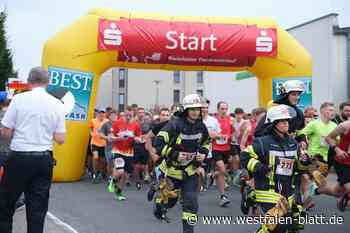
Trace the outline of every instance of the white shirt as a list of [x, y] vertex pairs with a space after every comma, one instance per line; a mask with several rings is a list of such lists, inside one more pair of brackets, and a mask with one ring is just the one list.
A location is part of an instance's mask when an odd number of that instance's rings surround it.
[[220, 125], [217, 119], [216, 118], [209, 115], [208, 115], [206, 119], [204, 120], [203, 121], [206, 126], [208, 130], [208, 132], [213, 132], [220, 133], [221, 130]]
[[[209, 115], [208, 115], [206, 119], [204, 120], [203, 121], [206, 126], [208, 130], [208, 132], [213, 132], [220, 133], [221, 131], [220, 125], [217, 119], [216, 118]], [[212, 158], [211, 147], [210, 145], [210, 148], [209, 153], [207, 157], [208, 158]]]
[[45, 89], [39, 86], [31, 91], [15, 95], [10, 104], [1, 123], [6, 127], [14, 130], [13, 137], [11, 142], [10, 149], [14, 151], [41, 151], [52, 150], [53, 138], [54, 133], [65, 133], [65, 114], [63, 104], [58, 99], [47, 93]]

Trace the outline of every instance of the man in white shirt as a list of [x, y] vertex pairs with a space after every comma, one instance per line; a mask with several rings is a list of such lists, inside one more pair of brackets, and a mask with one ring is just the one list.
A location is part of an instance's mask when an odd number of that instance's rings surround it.
[[[210, 116], [208, 110], [210, 102], [208, 99], [205, 99], [205, 102], [201, 110], [202, 110], [202, 119], [208, 130], [209, 135], [211, 139], [215, 140], [221, 131], [220, 125], [217, 119], [217, 118]], [[204, 161], [204, 168], [207, 175], [206, 176], [206, 188], [208, 188], [213, 183], [214, 179], [214, 169], [215, 165], [213, 160], [212, 157], [212, 146], [211, 144], [210, 149], [208, 155]]]
[[1, 123], [3, 124], [2, 134], [11, 140], [10, 148], [11, 150], [9, 158], [6, 162], [3, 167], [5, 171], [0, 186], [0, 233], [11, 233], [12, 229], [12, 220], [16, 202], [23, 192], [25, 195], [27, 218], [27, 233], [42, 233], [46, 214], [48, 208], [49, 192], [51, 183], [54, 161], [52, 153], [53, 141], [59, 144], [63, 144], [65, 140], [65, 113], [63, 104], [60, 100], [47, 93], [46, 88], [49, 83], [49, 73], [41, 67], [37, 67], [30, 70], [28, 81], [31, 91], [19, 94], [14, 97]]

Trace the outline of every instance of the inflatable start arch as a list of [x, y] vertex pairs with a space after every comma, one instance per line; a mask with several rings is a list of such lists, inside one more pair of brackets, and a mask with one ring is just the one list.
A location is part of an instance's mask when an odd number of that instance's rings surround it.
[[121, 67], [147, 69], [223, 71], [234, 71], [247, 70], [254, 74], [258, 77], [259, 87], [260, 105], [265, 105], [272, 96], [272, 79], [277, 78], [311, 77], [312, 67], [311, 57], [303, 47], [290, 35], [271, 20], [266, 18], [253, 19], [233, 18], [196, 17], [173, 17], [149, 14], [139, 14], [120, 12], [104, 9], [95, 9], [47, 41], [44, 47], [42, 64], [49, 70], [51, 77], [51, 87], [58, 86], [67, 88], [73, 93], [76, 103], [74, 109], [67, 117], [67, 136], [66, 143], [62, 146], [55, 146], [55, 156], [58, 162], [54, 172], [54, 181], [72, 181], [79, 180], [84, 171], [84, 164], [89, 134], [88, 123], [92, 116], [95, 103], [96, 92], [101, 74], [111, 67]]

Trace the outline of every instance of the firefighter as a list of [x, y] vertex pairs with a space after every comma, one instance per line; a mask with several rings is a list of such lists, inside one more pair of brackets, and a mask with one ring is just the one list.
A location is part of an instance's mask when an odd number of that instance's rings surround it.
[[[289, 127], [289, 133], [294, 134], [298, 131], [302, 130], [305, 127], [304, 116], [303, 112], [297, 107], [301, 96], [305, 90], [304, 82], [297, 80], [289, 80], [285, 82], [281, 86], [279, 90], [279, 98], [276, 100], [271, 102], [268, 107], [280, 105], [281, 104], [289, 106], [294, 109], [296, 113], [294, 117], [290, 120]], [[255, 133], [255, 137], [259, 137], [264, 135], [270, 131], [271, 124], [265, 124], [266, 115], [258, 122]], [[295, 138], [299, 141], [303, 141], [304, 138]]]
[[[297, 105], [299, 104], [301, 97], [305, 90], [305, 86], [303, 82], [299, 80], [287, 80], [278, 88], [279, 94], [279, 99], [270, 102], [268, 107], [277, 106], [282, 104], [290, 107], [295, 110], [295, 114], [289, 122], [289, 126], [288, 133], [295, 138], [299, 145], [302, 150], [307, 150], [307, 144], [305, 135], [298, 134], [305, 126], [305, 122], [304, 115], [301, 109], [299, 109]], [[266, 123], [266, 114], [257, 124], [255, 133], [255, 137], [261, 137], [270, 132], [273, 125], [272, 123]], [[308, 167], [303, 167], [301, 172], [305, 174], [297, 177], [297, 189], [301, 189], [301, 187], [305, 182], [305, 178], [302, 177], [307, 173]], [[297, 197], [299, 202], [305, 201], [301, 194]]]
[[[198, 200], [198, 169], [203, 161], [206, 157], [209, 151], [209, 145], [210, 141], [208, 131], [201, 118], [201, 109], [203, 106], [203, 100], [198, 94], [190, 94], [183, 99], [183, 109], [179, 116], [170, 120], [157, 135], [154, 144], [158, 155], [162, 156], [163, 160], [159, 167], [161, 172], [160, 181], [163, 187], [161, 191], [165, 189], [167, 196], [162, 193], [155, 200], [155, 204], [154, 215], [159, 219], [169, 221], [166, 215], [167, 210], [175, 205], [180, 194], [182, 201], [182, 211], [183, 233], [192, 233], [194, 224], [197, 222]], [[163, 185], [168, 185], [166, 189]], [[173, 195], [175, 191], [178, 195]]]
[[[255, 201], [261, 215], [278, 217], [291, 216], [296, 219], [298, 215], [302, 213], [302, 207], [296, 202], [295, 198], [297, 194], [295, 187], [298, 174], [298, 168], [300, 164], [306, 166], [308, 162], [308, 158], [306, 154], [301, 154], [296, 140], [288, 134], [289, 126], [289, 122], [296, 114], [293, 108], [285, 105], [279, 105], [270, 108], [267, 113], [265, 123], [271, 125], [265, 136], [256, 138], [251, 146], [248, 146], [246, 150], [241, 153], [241, 162], [243, 167], [248, 171], [255, 181]], [[268, 225], [261, 224], [258, 233], [281, 233], [290, 232], [294, 232], [303, 227], [296, 223], [291, 225], [267, 224]]]

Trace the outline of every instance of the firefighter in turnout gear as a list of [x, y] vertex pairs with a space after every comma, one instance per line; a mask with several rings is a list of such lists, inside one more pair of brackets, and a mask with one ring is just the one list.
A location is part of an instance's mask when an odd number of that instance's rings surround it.
[[[304, 115], [302, 110], [298, 108], [298, 104], [302, 95], [305, 91], [305, 85], [303, 81], [297, 80], [288, 80], [278, 87], [278, 98], [270, 103], [268, 107], [269, 108], [280, 105], [286, 105], [293, 109], [295, 113], [289, 121], [289, 127], [288, 131], [289, 135], [293, 137], [299, 143], [299, 147], [303, 150], [306, 150], [306, 139], [305, 135], [299, 134], [301, 130], [305, 127], [305, 120]], [[274, 125], [270, 122], [266, 122], [266, 114], [257, 124], [255, 133], [255, 137], [260, 137], [270, 133]], [[302, 176], [297, 176], [297, 189], [301, 189], [303, 177]], [[307, 173], [307, 167], [303, 167], [301, 173]], [[299, 199], [298, 202], [302, 202], [302, 194], [297, 197]]]
[[[289, 120], [293, 118], [296, 114], [293, 108], [285, 105], [279, 105], [273, 107], [268, 110], [265, 123], [273, 125], [265, 136], [255, 139], [252, 145], [248, 147], [245, 151], [241, 152], [241, 162], [243, 167], [247, 169], [250, 174], [255, 180], [255, 200], [261, 215], [276, 217], [283, 217], [290, 216], [294, 219], [298, 219], [298, 215], [303, 214], [302, 208], [297, 202], [295, 198], [297, 194], [295, 188], [298, 171], [300, 165], [307, 166], [309, 159], [306, 154], [300, 154], [297, 141], [288, 134], [289, 124]], [[291, 225], [266, 224], [268, 225], [261, 224], [257, 233], [283, 233], [298, 232], [298, 230], [304, 228], [295, 222]]]
[[170, 120], [157, 135], [154, 144], [158, 154], [162, 157], [163, 161], [160, 165], [160, 183], [166, 184], [170, 182], [173, 189], [178, 195], [174, 196], [169, 188], [165, 189], [171, 196], [164, 197], [163, 192], [155, 200], [155, 205], [154, 214], [158, 219], [167, 220], [166, 211], [175, 205], [180, 195], [183, 202], [182, 207], [182, 211], [183, 233], [193, 233], [193, 225], [197, 222], [198, 200], [198, 181], [197, 168], [200, 167], [202, 162], [206, 157], [209, 151], [209, 146], [210, 140], [207, 129], [201, 118], [201, 108], [203, 105], [203, 100], [198, 94], [192, 94], [185, 97], [183, 101], [183, 109], [179, 116]]
[[[296, 113], [290, 121], [289, 126], [289, 133], [295, 135], [296, 132], [301, 130], [305, 127], [304, 116], [303, 112], [297, 106], [300, 100], [301, 96], [305, 90], [305, 86], [303, 82], [298, 80], [288, 80], [281, 85], [279, 89], [279, 99], [275, 100], [269, 104], [268, 108], [274, 106], [281, 105], [281, 104], [289, 106], [294, 109]], [[266, 118], [266, 114], [257, 124], [255, 133], [255, 137], [259, 137], [268, 134], [271, 130], [272, 124], [265, 122]], [[299, 138], [298, 136], [296, 139], [298, 142], [304, 140], [305, 137]]]

